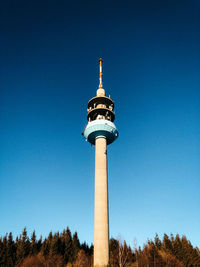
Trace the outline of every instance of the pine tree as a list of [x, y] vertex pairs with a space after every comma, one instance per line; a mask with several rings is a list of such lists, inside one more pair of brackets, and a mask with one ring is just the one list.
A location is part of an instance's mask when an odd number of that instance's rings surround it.
[[175, 251], [174, 248], [175, 244], [175, 240], [173, 235], [171, 232], [170, 237], [170, 239], [172, 247], [172, 254], [175, 255]]
[[67, 228], [64, 235], [64, 260], [66, 263], [71, 262], [73, 262], [73, 248], [72, 239], [71, 232], [68, 227]]
[[60, 238], [59, 233], [55, 233], [57, 234], [54, 234], [52, 240], [51, 239], [50, 250], [50, 256], [59, 255], [61, 252], [61, 242]]
[[30, 243], [27, 235], [27, 231], [25, 227], [24, 229], [21, 236], [20, 236], [17, 247], [16, 255], [17, 259], [17, 263], [20, 264], [26, 256], [28, 256], [30, 249]]
[[155, 245], [157, 249], [161, 249], [162, 244], [160, 239], [159, 238], [158, 234], [156, 232], [156, 235], [154, 241]]
[[37, 251], [39, 252], [41, 250], [42, 244], [42, 236], [40, 236], [40, 238], [37, 242]]
[[15, 266], [16, 256], [16, 248], [14, 240], [13, 242], [13, 237], [11, 231], [8, 236], [7, 247], [7, 264], [9, 267], [13, 267]]
[[30, 249], [30, 253], [29, 253], [31, 256], [36, 254], [38, 251], [38, 246], [36, 238], [35, 230], [34, 230], [31, 237]]
[[184, 256], [182, 252], [182, 243], [180, 238], [178, 234], [177, 234], [174, 241], [174, 254], [177, 258], [178, 259], [181, 261], [183, 260], [183, 256]]
[[80, 242], [78, 238], [77, 232], [76, 231], [73, 235], [72, 243], [73, 253], [73, 261], [75, 261], [77, 257], [78, 253], [80, 249]]
[[80, 245], [80, 249], [84, 250], [86, 254], [90, 255], [88, 254], [90, 254], [90, 249], [86, 242], [84, 242], [84, 243]]
[[51, 245], [52, 239], [53, 237], [52, 232], [50, 232], [47, 239], [44, 240], [41, 247], [41, 251], [42, 255], [46, 257], [47, 256], [49, 255]]
[[147, 251], [146, 255], [148, 259], [149, 264], [153, 265], [151, 266], [156, 266], [157, 262], [159, 262], [159, 258], [158, 249], [155, 245], [154, 242], [149, 240], [148, 243], [147, 250], [145, 251]]
[[172, 252], [173, 251], [173, 247], [171, 241], [168, 236], [167, 234], [164, 234], [162, 247], [163, 247], [164, 250], [168, 252]]
[[3, 244], [2, 237], [0, 237], [0, 266], [4, 265], [3, 264], [2, 260], [2, 256]]
[[47, 239], [46, 238], [43, 242], [41, 247], [41, 251], [42, 255], [46, 257], [49, 253], [49, 248], [50, 250], [49, 244]]
[[2, 248], [0, 254], [0, 261], [1, 265], [0, 266], [6, 266], [7, 264], [7, 233], [6, 236], [4, 236], [2, 241], [0, 242], [2, 243], [1, 246]]
[[111, 266], [117, 266], [118, 264], [118, 256], [119, 248], [119, 244], [118, 240], [117, 240], [113, 238], [111, 238], [109, 242], [109, 251], [110, 255], [109, 260]]

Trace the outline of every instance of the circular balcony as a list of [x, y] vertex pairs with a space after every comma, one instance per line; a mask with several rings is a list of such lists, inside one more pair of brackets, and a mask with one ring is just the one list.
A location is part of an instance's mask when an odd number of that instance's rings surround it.
[[88, 112], [87, 117], [88, 121], [98, 120], [96, 119], [98, 119], [98, 115], [102, 116], [106, 118], [110, 118], [108, 119], [113, 122], [115, 119], [115, 113], [111, 110], [108, 108], [102, 107], [98, 107], [96, 108], [90, 109]]
[[104, 96], [99, 97], [97, 96], [93, 97], [93, 98], [89, 100], [88, 105], [88, 110], [91, 106], [91, 108], [94, 108], [94, 105], [97, 105], [102, 104], [108, 106], [106, 107], [112, 106], [112, 109], [114, 109], [114, 101], [108, 97]]

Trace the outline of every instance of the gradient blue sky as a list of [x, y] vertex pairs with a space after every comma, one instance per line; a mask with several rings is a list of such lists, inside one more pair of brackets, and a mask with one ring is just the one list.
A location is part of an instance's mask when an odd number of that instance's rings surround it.
[[116, 237], [120, 234], [132, 246], [135, 238], [140, 246], [149, 238], [154, 238], [156, 231], [161, 238], [163, 233], [185, 234], [195, 247], [200, 245], [200, 125], [199, 121], [200, 105], [200, 1], [146, 1], [45, 1], [1, 1], [0, 6], [0, 198], [0, 236], [12, 231], [15, 237], [26, 225], [29, 235], [34, 230], [44, 237], [51, 231], [61, 231], [68, 226], [73, 231], [77, 231], [81, 241], [93, 242], [94, 162], [94, 148], [84, 141], [81, 133], [86, 123], [86, 109], [88, 100], [95, 95], [98, 84], [98, 57], [104, 57], [103, 80], [107, 95], [111, 95], [115, 102], [116, 118], [115, 122], [120, 134], [118, 140], [108, 148], [109, 179], [110, 235]]

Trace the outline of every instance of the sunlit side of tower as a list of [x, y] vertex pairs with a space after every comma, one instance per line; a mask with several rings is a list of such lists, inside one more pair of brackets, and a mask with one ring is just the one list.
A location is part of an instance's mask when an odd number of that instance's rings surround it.
[[118, 132], [116, 127], [113, 122], [115, 119], [114, 107], [114, 103], [112, 99], [105, 96], [105, 90], [103, 89], [102, 78], [102, 64], [103, 60], [99, 58], [100, 70], [99, 87], [97, 90], [97, 95], [89, 100], [88, 104], [87, 115], [88, 124], [84, 130], [83, 134], [87, 141], [94, 145], [95, 145], [95, 193], [94, 236], [94, 267], [104, 267], [108, 265], [109, 261], [109, 224], [108, 201], [108, 190], [107, 167], [107, 145], [111, 144], [118, 136]]

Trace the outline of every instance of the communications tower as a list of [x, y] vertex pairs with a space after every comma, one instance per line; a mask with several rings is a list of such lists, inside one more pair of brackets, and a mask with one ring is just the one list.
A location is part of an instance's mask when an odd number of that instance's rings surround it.
[[113, 100], [109, 97], [105, 96], [105, 90], [103, 89], [102, 78], [102, 66], [103, 60], [99, 59], [100, 70], [99, 85], [96, 96], [89, 100], [88, 105], [87, 112], [87, 116], [88, 124], [84, 130], [83, 134], [87, 141], [93, 145], [95, 145], [95, 194], [94, 217], [94, 267], [106, 267], [109, 262], [109, 224], [108, 201], [108, 190], [107, 167], [107, 145], [112, 144], [118, 136], [118, 132], [116, 127], [113, 123], [115, 119], [114, 106]]

